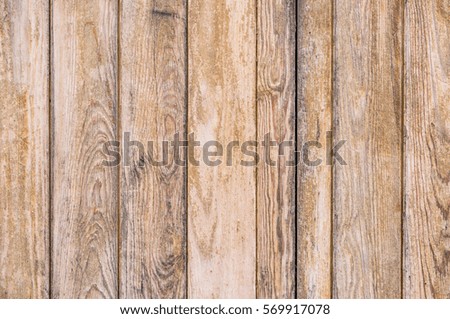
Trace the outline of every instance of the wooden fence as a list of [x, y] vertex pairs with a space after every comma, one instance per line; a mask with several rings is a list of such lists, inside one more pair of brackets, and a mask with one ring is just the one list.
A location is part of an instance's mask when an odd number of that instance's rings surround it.
[[[450, 298], [450, 9], [449, 0], [13, 0], [0, 1], [0, 298]], [[180, 153], [175, 153], [176, 137], [181, 142]], [[154, 161], [168, 153], [166, 164]]]

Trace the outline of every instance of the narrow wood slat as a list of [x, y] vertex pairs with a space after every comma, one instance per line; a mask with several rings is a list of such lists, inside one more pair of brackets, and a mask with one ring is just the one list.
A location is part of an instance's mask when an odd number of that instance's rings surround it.
[[[167, 162], [160, 166], [155, 163], [163, 161], [162, 146], [163, 141], [172, 142], [176, 133], [185, 138], [186, 99], [185, 95], [186, 62], [186, 37], [185, 26], [186, 4], [184, 0], [122, 0], [121, 5], [120, 78], [121, 132], [129, 135], [131, 140], [141, 142], [143, 148], [140, 152], [135, 145], [130, 147], [130, 156], [128, 164], [123, 158], [123, 168], [121, 182], [121, 258], [120, 295], [124, 298], [184, 298], [186, 290], [185, 207], [185, 168], [174, 162], [173, 149], [169, 148]], [[147, 144], [153, 142], [152, 146]]]
[[402, 13], [403, 7], [401, 1], [387, 1], [348, 0], [335, 2], [335, 48], [334, 113], [335, 141], [348, 140], [339, 153], [348, 164], [343, 166], [336, 163], [334, 167], [334, 231], [334, 274], [333, 297], [342, 298], [401, 298], [401, 167], [402, 77]]
[[[224, 145], [224, 158], [228, 142], [256, 140], [256, 1], [194, 0], [189, 2], [188, 14], [189, 86], [188, 128], [203, 145], [209, 140], [216, 140]], [[241, 155], [239, 148], [234, 147], [232, 166], [226, 166], [226, 160], [219, 166], [207, 166], [202, 160], [198, 166], [191, 160], [188, 169], [188, 294], [191, 298], [255, 298], [256, 256], [256, 182], [255, 167], [245, 167], [240, 164], [241, 159], [248, 160]], [[199, 159], [200, 148], [190, 153]]]
[[49, 294], [49, 158], [48, 152], [49, 140], [49, 96], [48, 92], [49, 84], [49, 5], [47, 1], [39, 0], [0, 0], [0, 192], [0, 298], [47, 298]]
[[117, 209], [117, 188], [118, 180], [117, 167], [106, 167], [104, 161], [110, 160], [103, 151], [104, 142], [116, 139], [117, 103], [116, 89], [117, 33], [117, 24], [118, 14], [117, 1], [106, 0], [79, 1], [75, 0], [53, 0], [53, 84], [54, 106], [53, 169], [52, 194], [53, 198], [52, 225], [52, 296], [56, 298], [117, 298], [117, 226], [118, 222]]
[[285, 156], [278, 156], [279, 148], [275, 146], [270, 146], [270, 159], [264, 159], [265, 146], [260, 144], [260, 162], [257, 171], [257, 298], [295, 298], [295, 168], [294, 164], [295, 126], [295, 1], [273, 0], [268, 1], [258, 0], [257, 8], [258, 12], [257, 17], [258, 38], [257, 55], [258, 63], [257, 78], [258, 82], [257, 89], [257, 134], [259, 144], [268, 136], [270, 140], [286, 146], [281, 146], [284, 151]]
[[331, 96], [332, 86], [332, 42], [333, 22], [332, 0], [307, 0], [299, 2], [297, 31], [298, 35], [297, 53], [298, 67], [298, 110], [296, 119], [298, 124], [298, 138], [297, 142], [299, 154], [297, 193], [297, 294], [297, 298], [331, 298], [331, 226], [331, 165], [327, 161], [327, 145], [332, 126], [331, 118], [332, 114]]
[[450, 9], [449, 2], [445, 0], [411, 0], [406, 2], [405, 22], [405, 198], [404, 247], [404, 298], [450, 298], [450, 126], [450, 43], [449, 39], [450, 29]]

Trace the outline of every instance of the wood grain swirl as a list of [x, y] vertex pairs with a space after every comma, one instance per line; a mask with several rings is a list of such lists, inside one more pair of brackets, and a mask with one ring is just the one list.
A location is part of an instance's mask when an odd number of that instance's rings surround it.
[[106, 167], [103, 162], [109, 158], [103, 153], [103, 144], [108, 141], [116, 140], [117, 106], [116, 80], [117, 76], [117, 1], [103, 0], [84, 1], [68, 0], [53, 0], [53, 7], [53, 113], [54, 128], [53, 145], [53, 174], [52, 193], [53, 197], [52, 226], [52, 296], [56, 298], [117, 298], [117, 250], [118, 199], [117, 182], [117, 167]]
[[[258, 34], [257, 58], [258, 62], [257, 78], [258, 82], [257, 89], [257, 136], [260, 144], [268, 133], [271, 140], [278, 143], [291, 142], [290, 147], [283, 148], [286, 155], [279, 156], [279, 149], [275, 147], [271, 148], [271, 155], [270, 159], [274, 161], [274, 166], [268, 165], [263, 159], [257, 169], [257, 294], [257, 298], [294, 298], [295, 294], [295, 169], [294, 165], [295, 127], [295, 1], [282, 1], [276, 0], [266, 1], [258, 0], [258, 18], [257, 22]], [[260, 152], [264, 154], [264, 147], [260, 145]]]

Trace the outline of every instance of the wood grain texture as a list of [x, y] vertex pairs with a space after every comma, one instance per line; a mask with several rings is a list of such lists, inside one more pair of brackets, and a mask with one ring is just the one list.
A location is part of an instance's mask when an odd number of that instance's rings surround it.
[[47, 298], [49, 294], [49, 158], [48, 150], [49, 130], [48, 114], [49, 110], [49, 61], [49, 44], [48, 19], [49, 7], [47, 1], [16, 0], [0, 0], [0, 192], [0, 298]]
[[334, 114], [335, 142], [342, 140], [348, 141], [339, 153], [348, 164], [344, 166], [335, 163], [333, 184], [334, 196], [334, 263], [333, 272], [334, 276], [333, 297], [340, 298], [401, 298], [401, 160], [402, 84], [402, 1], [370, 1], [350, 0], [335, 2], [335, 47]]
[[[257, 298], [295, 298], [295, 169], [294, 165], [295, 115], [295, 1], [273, 0], [268, 1], [258, 0], [257, 29], [258, 29], [257, 48], [258, 69], [257, 74], [257, 134], [259, 142], [263, 141], [265, 135], [269, 134], [270, 140], [275, 141], [279, 144], [290, 141], [292, 145], [284, 149], [286, 155], [278, 157], [279, 149], [275, 147], [271, 148], [271, 158], [274, 162], [274, 166], [267, 165], [263, 159], [257, 170]], [[261, 155], [264, 151], [264, 147], [260, 145]]]
[[298, 67], [298, 110], [297, 121], [299, 158], [297, 192], [297, 214], [298, 218], [297, 227], [297, 298], [331, 298], [331, 261], [332, 247], [331, 230], [332, 226], [331, 215], [331, 166], [326, 161], [327, 132], [332, 132], [332, 104], [331, 100], [332, 86], [332, 45], [333, 19], [332, 0], [308, 0], [299, 2], [297, 31], [298, 47], [297, 55]]
[[405, 22], [405, 169], [404, 274], [404, 298], [450, 298], [450, 145], [450, 43], [449, 39], [450, 29], [450, 9], [449, 2], [445, 0], [411, 0], [406, 3]]
[[73, 0], [53, 0], [53, 7], [53, 108], [54, 134], [53, 138], [52, 229], [52, 296], [56, 298], [117, 298], [117, 251], [118, 197], [117, 190], [118, 180], [117, 167], [106, 167], [103, 162], [109, 158], [102, 152], [104, 142], [116, 140], [117, 102], [116, 90], [117, 32], [117, 22], [118, 14], [117, 1], [107, 0], [79, 1]]
[[[124, 298], [184, 298], [186, 294], [186, 277], [185, 220], [186, 216], [185, 193], [185, 167], [177, 165], [174, 161], [172, 147], [165, 166], [157, 166], [151, 161], [162, 161], [164, 157], [162, 153], [162, 141], [173, 141], [176, 132], [185, 139], [186, 99], [185, 95], [186, 63], [186, 34], [185, 30], [186, 12], [186, 4], [184, 0], [157, 0], [149, 1], [122, 0], [121, 5], [121, 53], [120, 78], [121, 132], [130, 134], [130, 138], [144, 144], [146, 153], [139, 155], [136, 151], [130, 161], [130, 165], [124, 165], [122, 173], [121, 186], [121, 268], [120, 295]], [[153, 154], [149, 153], [148, 141], [153, 141]]]
[[[193, 132], [202, 145], [209, 140], [216, 140], [224, 145], [224, 155], [228, 142], [256, 140], [256, 1], [224, 0], [213, 1], [205, 0], [189, 1], [188, 16], [189, 84], [188, 131]], [[188, 169], [188, 294], [190, 298], [254, 298], [256, 286], [256, 182], [255, 167], [245, 167], [240, 164], [241, 158], [239, 149], [234, 148], [232, 166], [227, 166], [225, 162], [218, 166], [207, 166], [202, 160], [199, 166], [190, 163]], [[199, 159], [199, 147], [194, 156]]]

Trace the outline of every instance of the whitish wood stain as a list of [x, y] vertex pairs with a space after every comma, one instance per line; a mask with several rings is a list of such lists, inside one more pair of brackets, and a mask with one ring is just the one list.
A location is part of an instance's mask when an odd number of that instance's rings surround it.
[[0, 192], [0, 298], [47, 298], [49, 294], [49, 194], [49, 158], [48, 154], [49, 142], [49, 124], [48, 120], [49, 104], [48, 88], [49, 78], [49, 64], [48, 60], [49, 44], [49, 6], [47, 1], [20, 0], [0, 0]]
[[[188, 131], [193, 133], [202, 144], [209, 140], [216, 140], [225, 145], [234, 140], [238, 141], [256, 140], [256, 1], [197, 0], [189, 2], [188, 14], [189, 82]], [[188, 296], [192, 298], [254, 298], [256, 286], [255, 282], [256, 272], [256, 184], [255, 167], [244, 167], [240, 165], [241, 156], [235, 151], [233, 166], [226, 166], [225, 162], [221, 166], [211, 167], [201, 162], [199, 166], [189, 164], [188, 172]]]

